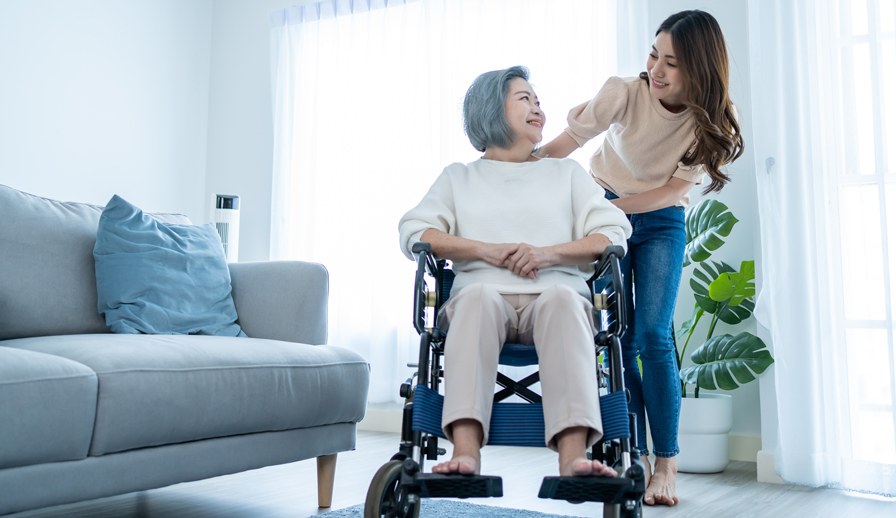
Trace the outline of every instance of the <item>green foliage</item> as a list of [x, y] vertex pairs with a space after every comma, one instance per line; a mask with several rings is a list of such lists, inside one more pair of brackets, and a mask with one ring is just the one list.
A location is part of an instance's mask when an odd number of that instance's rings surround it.
[[734, 336], [725, 334], [710, 339], [691, 354], [691, 358], [694, 363], [681, 371], [681, 378], [685, 383], [696, 384], [701, 388], [708, 390], [732, 390], [755, 379], [754, 373], [758, 375], [763, 373], [774, 361], [762, 340], [746, 331]]
[[736, 306], [742, 303], [746, 299], [755, 296], [755, 270], [754, 261], [742, 261], [740, 272], [734, 273], [721, 273], [718, 278], [709, 285], [709, 297], [713, 300], [719, 302], [727, 301], [728, 306]]
[[690, 320], [684, 322], [676, 334], [677, 338], [680, 339], [686, 336], [689, 339], [697, 324], [704, 314], [705, 310], [701, 308], [699, 304], [695, 304], [694, 311]]
[[683, 266], [687, 266], [693, 262], [702, 262], [710, 257], [712, 251], [716, 250], [724, 244], [722, 237], [727, 237], [738, 221], [728, 209], [726, 205], [716, 200], [707, 199], [689, 209], [686, 221], [686, 246], [684, 262]]
[[[697, 305], [707, 313], [717, 315], [717, 318], [730, 325], [735, 325], [745, 320], [751, 316], [755, 305], [753, 301], [747, 297], [751, 297], [755, 294], [754, 271], [751, 267], [743, 272], [744, 264], [748, 263], [752, 265], [752, 261], [742, 263], [742, 272], [737, 272], [725, 262], [710, 262], [701, 262], [693, 272], [694, 276], [690, 281]], [[710, 293], [711, 286], [715, 283], [717, 287], [717, 292], [726, 291], [718, 287], [729, 285], [732, 277], [742, 280], [743, 286], [737, 294], [739, 298], [723, 298], [717, 301]], [[732, 295], [736, 294], [732, 289]], [[749, 293], [746, 297], [742, 296]]]
[[690, 357], [695, 364], [680, 370], [683, 397], [686, 384], [697, 384], [695, 395], [699, 396], [699, 388], [732, 390], [755, 379], [754, 373], [758, 375], [765, 371], [774, 361], [764, 343], [754, 335], [744, 332], [733, 337], [729, 334], [712, 337], [719, 320], [730, 325], [740, 324], [751, 316], [755, 307], [755, 261], [742, 261], [739, 271], [722, 261], [707, 261], [712, 253], [725, 243], [720, 237], [727, 237], [738, 221], [723, 203], [714, 200], [706, 200], [688, 210], [686, 220], [687, 241], [684, 266], [698, 262], [689, 283], [693, 291], [696, 303], [691, 318], [683, 324], [676, 334], [678, 339], [686, 338], [677, 358], [680, 369], [689, 342], [699, 322], [704, 315], [712, 315], [705, 341]]

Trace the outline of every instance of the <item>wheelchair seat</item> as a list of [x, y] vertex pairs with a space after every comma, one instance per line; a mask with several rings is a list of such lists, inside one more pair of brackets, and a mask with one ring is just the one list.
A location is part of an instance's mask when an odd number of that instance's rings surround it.
[[529, 366], [538, 364], [538, 358], [534, 346], [511, 343], [505, 343], [502, 349], [499, 358], [499, 364], [507, 366], [520, 367]]

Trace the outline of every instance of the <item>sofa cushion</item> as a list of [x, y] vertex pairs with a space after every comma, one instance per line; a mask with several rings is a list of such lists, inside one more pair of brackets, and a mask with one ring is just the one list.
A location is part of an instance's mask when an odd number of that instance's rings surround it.
[[100, 380], [95, 429], [89, 455], [99, 455], [145, 447], [257, 432], [286, 430], [337, 423], [356, 423], [364, 417], [369, 379], [369, 365], [360, 355], [340, 347], [307, 345], [263, 339], [173, 335], [116, 335], [103, 334], [9, 340], [3, 345], [61, 356], [86, 365], [95, 371]]
[[[11, 338], [86, 333], [103, 333], [109, 331], [102, 317], [97, 311], [97, 295], [93, 253], [98, 222], [102, 207], [82, 203], [62, 202], [35, 196], [0, 185], [0, 271], [0, 340]], [[189, 219], [182, 215], [170, 214], [152, 214], [155, 219], [170, 223], [190, 224]]]
[[82, 459], [87, 456], [93, 429], [97, 399], [97, 377], [90, 368], [71, 360], [39, 352], [0, 346], [0, 469], [41, 463]]
[[161, 223], [143, 213], [138, 207], [115, 195], [107, 204], [100, 217], [94, 251], [98, 297], [98, 311], [104, 315], [107, 324], [113, 332], [127, 334], [197, 334], [246, 337], [236, 322], [237, 315], [231, 294], [231, 279], [220, 238], [213, 225], [182, 225]]

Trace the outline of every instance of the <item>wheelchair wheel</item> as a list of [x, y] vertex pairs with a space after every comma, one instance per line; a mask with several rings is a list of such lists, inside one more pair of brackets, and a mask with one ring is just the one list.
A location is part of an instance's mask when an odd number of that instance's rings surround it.
[[401, 492], [400, 485], [400, 480], [402, 465], [402, 460], [392, 460], [381, 467], [374, 476], [367, 494], [365, 505], [364, 518], [418, 518], [420, 513], [419, 501], [410, 505], [407, 511], [404, 510], [406, 495]]

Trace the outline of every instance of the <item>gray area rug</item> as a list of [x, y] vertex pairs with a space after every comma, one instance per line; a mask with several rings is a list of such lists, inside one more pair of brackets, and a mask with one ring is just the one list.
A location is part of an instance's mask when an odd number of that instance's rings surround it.
[[[421, 506], [420, 518], [575, 518], [568, 515], [547, 514], [531, 511], [498, 507], [437, 499], [424, 499]], [[308, 518], [363, 518], [364, 512], [364, 505], [360, 504], [344, 509], [331, 511], [313, 516]]]

